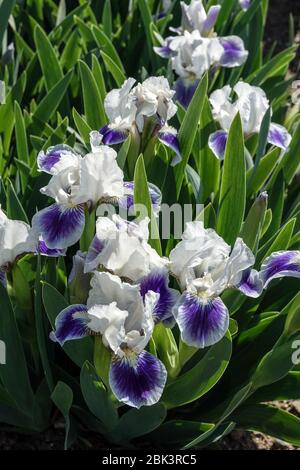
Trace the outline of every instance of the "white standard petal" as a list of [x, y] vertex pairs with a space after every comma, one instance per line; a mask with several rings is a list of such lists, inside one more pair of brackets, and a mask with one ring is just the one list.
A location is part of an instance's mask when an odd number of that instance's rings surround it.
[[168, 80], [162, 76], [157, 77], [150, 77], [136, 87], [135, 91], [135, 95], [137, 99], [137, 123], [139, 120], [139, 115], [149, 117], [158, 115], [161, 120], [165, 122], [173, 117], [176, 113], [177, 107], [172, 99], [175, 93], [170, 87]]
[[[200, 288], [211, 289], [215, 283], [223, 273], [225, 264], [230, 252], [230, 246], [226, 244], [224, 240], [212, 229], [205, 229], [202, 222], [197, 221], [188, 223], [185, 231], [182, 236], [182, 241], [178, 243], [176, 247], [170, 252], [171, 270], [179, 280], [182, 290], [186, 288], [187, 283], [192, 283], [195, 289]], [[201, 279], [201, 282], [196, 280]]]
[[49, 196], [55, 200], [57, 204], [64, 205], [72, 205], [71, 195], [73, 188], [77, 187], [79, 183], [79, 166], [71, 166], [66, 168], [58, 173], [53, 175], [50, 180], [47, 186], [41, 188], [40, 192], [45, 195]]
[[123, 172], [119, 167], [116, 160], [117, 154], [112, 148], [105, 146], [101, 146], [97, 152], [88, 154], [82, 159], [80, 169], [80, 180], [77, 188], [73, 188], [72, 195], [73, 204], [79, 204], [89, 202], [91, 202], [96, 205], [101, 198], [111, 198], [120, 197], [124, 194], [123, 183]]
[[105, 268], [121, 277], [129, 279], [134, 282], [139, 280], [150, 273], [154, 268], [163, 268], [168, 264], [168, 260], [159, 256], [155, 250], [147, 243], [148, 233], [147, 226], [150, 221], [146, 219], [138, 224], [131, 222], [126, 222], [118, 216], [114, 215], [112, 220], [102, 217], [98, 218], [96, 228], [96, 235], [101, 249], [97, 255], [92, 257], [92, 264], [86, 270], [90, 270], [100, 265], [104, 266]]
[[237, 239], [230, 255], [227, 261], [224, 273], [224, 280], [228, 286], [234, 286], [238, 285], [242, 278], [243, 272], [254, 265], [255, 261], [255, 257], [249, 247], [245, 244], [241, 238], [237, 238]]
[[104, 101], [104, 107], [107, 115], [111, 123], [117, 119], [121, 117], [122, 118], [128, 117], [132, 112], [132, 108], [134, 107], [134, 103], [131, 97], [131, 92], [132, 88], [135, 83], [135, 79], [129, 77], [124, 83], [122, 87], [118, 89], [114, 89], [108, 93]]
[[7, 267], [9, 264], [14, 262], [17, 257], [25, 253], [31, 252], [35, 252], [38, 242], [38, 237], [28, 224], [21, 221], [8, 219], [0, 207], [0, 267]]
[[[152, 315], [159, 295], [153, 292], [149, 292], [144, 304], [139, 285], [132, 285], [121, 281], [120, 277], [104, 272], [96, 272], [91, 282], [91, 289], [87, 303], [89, 312], [99, 312], [98, 317], [104, 318], [110, 321], [113, 317], [115, 325], [117, 321], [120, 328], [124, 328], [125, 336], [122, 341], [124, 345], [136, 352], [140, 352], [147, 344], [151, 336], [154, 325]], [[97, 324], [101, 333], [107, 324], [102, 322], [100, 326], [96, 317], [93, 328], [97, 328]], [[110, 307], [101, 312], [93, 307], [100, 305]], [[118, 350], [117, 354], [122, 357], [122, 352]], [[114, 331], [111, 336], [115, 336]], [[114, 341], [110, 339], [110, 344]]]
[[212, 113], [215, 120], [218, 121], [221, 127], [225, 131], [229, 131], [232, 122], [237, 112], [234, 104], [232, 103], [231, 98], [232, 89], [228, 84], [221, 89], [214, 91], [210, 96], [209, 100], [212, 107]]
[[262, 89], [258, 87], [252, 86], [244, 82], [240, 81], [235, 85], [234, 90], [238, 98], [235, 103], [236, 110], [240, 112], [241, 117], [243, 124], [243, 129], [245, 134], [248, 135], [259, 132], [263, 118], [270, 105], [265, 93]]
[[112, 302], [107, 305], [96, 305], [90, 308], [87, 313], [89, 320], [88, 327], [92, 332], [101, 334], [104, 345], [108, 347], [116, 354], [120, 354], [120, 347], [125, 339], [125, 321], [128, 315], [128, 312], [118, 308], [116, 302]]

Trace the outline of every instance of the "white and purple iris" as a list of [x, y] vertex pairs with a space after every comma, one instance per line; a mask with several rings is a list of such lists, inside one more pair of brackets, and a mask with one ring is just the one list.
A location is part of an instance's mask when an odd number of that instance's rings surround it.
[[159, 295], [154, 311], [155, 322], [162, 322], [169, 325], [173, 323], [172, 309], [175, 303], [177, 296], [177, 291], [168, 287], [169, 283], [169, 277], [168, 273], [169, 261], [166, 257], [160, 257], [154, 249], [148, 243], [149, 234], [148, 229], [149, 220], [147, 217], [138, 223], [125, 221], [117, 215], [113, 215], [112, 220], [108, 218], [98, 218], [96, 225], [96, 233], [85, 259], [85, 265], [84, 269], [85, 273], [92, 272], [98, 269], [104, 269], [117, 275], [122, 279], [133, 284], [139, 283], [143, 298], [148, 290], [153, 291]]
[[165, 41], [160, 37], [161, 46], [154, 48], [155, 52], [162, 57], [171, 59], [172, 68], [179, 77], [175, 84], [176, 98], [182, 106], [187, 107], [191, 100], [198, 84], [204, 73], [211, 69], [222, 67], [232, 68], [242, 65], [248, 57], [248, 53], [245, 49], [242, 39], [238, 36], [218, 37], [212, 32], [220, 10], [220, 6], [212, 6], [209, 10], [207, 15], [201, 0], [192, 0], [189, 6], [181, 1], [182, 11], [182, 27], [175, 30], [178, 36], [168, 36]]
[[51, 178], [47, 186], [41, 189], [42, 193], [54, 199], [55, 203], [39, 212], [33, 217], [32, 224], [34, 230], [41, 235], [48, 248], [65, 249], [78, 241], [83, 233], [85, 222], [85, 210], [91, 207], [95, 207], [99, 202], [113, 200], [120, 198], [124, 195], [123, 174], [116, 161], [117, 154], [114, 150], [107, 146], [102, 145], [97, 147], [95, 152], [90, 153], [83, 157], [77, 154], [69, 147], [63, 145], [50, 148], [46, 153], [41, 152], [38, 157], [38, 166], [40, 170], [50, 174]]
[[234, 287], [250, 297], [257, 297], [261, 292], [263, 287], [258, 272], [252, 269], [255, 259], [251, 251], [239, 237], [232, 249], [213, 229], [205, 229], [201, 221], [188, 223], [181, 242], [170, 252], [171, 270], [178, 280], [182, 293], [177, 303], [173, 309], [173, 313], [180, 330], [184, 342], [195, 347], [202, 348], [216, 343], [225, 335], [229, 324], [229, 313], [220, 296], [225, 289]]
[[273, 279], [285, 277], [300, 277], [300, 251], [283, 251], [274, 253], [264, 261], [259, 272], [252, 268], [256, 259], [251, 251], [239, 237], [232, 249], [213, 229], [205, 229], [201, 221], [188, 223], [181, 242], [170, 252], [171, 270], [176, 277], [182, 293], [173, 309], [174, 316], [181, 332], [182, 339], [186, 344], [200, 348], [206, 347], [216, 343], [225, 335], [229, 324], [229, 311], [220, 296], [227, 289], [236, 289], [245, 295], [254, 298], [258, 297]]
[[161, 142], [171, 148], [176, 153], [176, 158], [173, 159], [172, 164], [176, 164], [181, 158], [176, 129], [168, 125], [168, 121], [176, 114], [177, 108], [173, 101], [173, 96], [175, 92], [171, 90], [168, 81], [165, 77], [150, 77], [144, 81], [134, 86], [136, 82], [133, 78], [128, 78], [120, 89], [115, 89], [109, 92], [106, 97], [104, 103], [105, 110], [110, 122], [99, 131], [102, 137], [102, 140], [105, 145], [119, 144], [125, 141], [129, 135], [139, 143], [141, 151], [145, 149], [150, 139], [157, 137]]
[[[265, 93], [261, 88], [252, 86], [247, 83], [240, 81], [232, 89], [228, 84], [221, 89], [215, 91], [211, 94], [209, 99], [212, 107], [213, 118], [218, 121], [221, 129], [212, 134], [209, 139], [209, 146], [218, 159], [223, 159], [224, 157], [228, 134], [232, 121], [239, 111], [242, 121], [244, 134], [246, 138], [254, 134], [259, 134], [264, 115], [270, 106], [270, 104]], [[279, 124], [271, 123], [268, 136], [268, 143], [278, 147], [287, 152], [291, 140], [291, 136], [285, 128]], [[236, 98], [232, 97], [234, 92]]]
[[82, 338], [87, 335], [101, 335], [103, 343], [112, 352], [112, 357], [109, 374], [110, 387], [118, 400], [130, 406], [138, 408], [144, 405], [150, 406], [156, 403], [161, 397], [167, 378], [167, 373], [164, 365], [160, 360], [145, 350], [154, 330], [154, 320], [153, 316], [159, 295], [150, 290], [142, 296], [138, 285], [132, 285], [122, 281], [118, 276], [105, 272], [96, 272], [91, 282], [91, 289], [86, 305], [72, 305], [61, 312], [56, 319], [56, 331], [51, 334], [51, 338], [63, 345], [65, 341]]

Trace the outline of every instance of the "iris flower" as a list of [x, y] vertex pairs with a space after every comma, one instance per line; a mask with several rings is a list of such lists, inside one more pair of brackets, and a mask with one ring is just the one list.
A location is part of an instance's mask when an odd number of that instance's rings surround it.
[[149, 290], [143, 297], [138, 286], [123, 282], [118, 276], [105, 272], [96, 272], [91, 282], [92, 287], [86, 305], [82, 304], [69, 306], [59, 314], [56, 320], [55, 330], [50, 337], [62, 345], [67, 341], [81, 338], [88, 335], [101, 335], [103, 343], [111, 352], [112, 356], [109, 374], [109, 382], [111, 389], [119, 401], [136, 408], [153, 405], [160, 399], [167, 379], [167, 373], [164, 365], [159, 359], [145, 350], [153, 332], [154, 324], [153, 314], [159, 295]]
[[103, 201], [116, 200], [124, 195], [123, 180], [123, 173], [116, 161], [117, 154], [112, 148], [102, 145], [96, 148], [96, 152], [90, 153], [83, 157], [77, 154], [70, 147], [63, 145], [50, 148], [46, 153], [41, 152], [38, 157], [38, 166], [40, 170], [52, 175], [48, 185], [41, 189], [42, 193], [54, 199], [55, 203], [39, 212], [33, 217], [32, 224], [35, 231], [40, 234], [49, 248], [65, 249], [78, 241], [82, 234], [85, 223], [85, 210]]
[[178, 35], [168, 37], [164, 40], [157, 34], [157, 38], [162, 44], [158, 47], [154, 48], [155, 52], [162, 57], [171, 59], [172, 68], [179, 77], [175, 84], [176, 98], [182, 106], [187, 107], [191, 100], [198, 84], [204, 73], [209, 70], [219, 67], [225, 67], [230, 68], [242, 65], [248, 57], [248, 53], [245, 49], [244, 44], [241, 38], [237, 36], [219, 37], [213, 33], [213, 29], [218, 17], [220, 6], [213, 6], [206, 12], [201, 0], [193, 0], [188, 6], [181, 1], [182, 13], [182, 23], [181, 27], [174, 30]]
[[156, 138], [169, 147], [174, 151], [177, 157], [171, 162], [174, 166], [180, 159], [180, 152], [176, 129], [168, 125], [168, 121], [176, 114], [177, 108], [173, 101], [174, 92], [170, 88], [168, 81], [165, 77], [150, 77], [142, 83], [138, 83], [135, 87], [135, 79], [131, 78], [127, 79], [121, 88], [110, 91], [107, 95], [104, 102], [104, 107], [110, 122], [99, 131], [102, 136], [103, 143], [107, 145], [119, 144], [125, 141], [129, 135], [144, 147], [140, 150], [145, 150], [146, 146], [150, 139]]
[[96, 225], [96, 233], [85, 259], [85, 273], [92, 272], [98, 269], [104, 269], [117, 275], [128, 282], [132, 283], [139, 283], [143, 298], [146, 292], [150, 290], [160, 294], [154, 313], [155, 321], [161, 321], [169, 325], [173, 323], [172, 307], [174, 306], [176, 299], [176, 291], [168, 287], [169, 281], [168, 271], [169, 265], [169, 260], [165, 257], [160, 257], [154, 249], [149, 245], [148, 240], [149, 235], [148, 228], [149, 220], [147, 217], [138, 223], [132, 222], [127, 222], [117, 215], [113, 215], [112, 220], [105, 217], [98, 218]]
[[[221, 89], [214, 91], [210, 96], [210, 102], [212, 106], [213, 117], [220, 124], [221, 130], [217, 131], [210, 136], [209, 141], [209, 146], [217, 158], [222, 159], [224, 158], [225, 151], [228, 134], [231, 124], [238, 111], [241, 117], [245, 137], [259, 133], [264, 116], [270, 105], [269, 101], [265, 93], [261, 88], [252, 86], [247, 83], [240, 81], [232, 89], [228, 84]], [[283, 126], [275, 123], [271, 123], [268, 136], [268, 142], [286, 151], [291, 141], [291, 136]], [[236, 98], [231, 97], [234, 91]]]
[[236, 289], [245, 295], [254, 298], [258, 297], [273, 279], [289, 276], [294, 277], [300, 277], [300, 251], [286, 251], [276, 252], [265, 259], [259, 272], [251, 267], [255, 264], [255, 258], [252, 252], [245, 244], [242, 239], [238, 237], [232, 249], [213, 229], [205, 229], [201, 221], [188, 223], [182, 239], [170, 254], [171, 270], [178, 280], [182, 293], [173, 309], [174, 316], [181, 332], [182, 340], [189, 345], [202, 348], [215, 344], [225, 335], [229, 324], [229, 311], [220, 296], [227, 289]]

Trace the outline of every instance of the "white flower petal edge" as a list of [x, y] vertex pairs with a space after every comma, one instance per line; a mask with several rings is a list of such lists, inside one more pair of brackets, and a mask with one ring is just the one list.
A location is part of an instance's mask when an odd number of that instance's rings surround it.
[[11, 220], [5, 215], [0, 206], [0, 268], [6, 268], [15, 261], [17, 257], [25, 253], [35, 252], [38, 244], [38, 235], [33, 231], [29, 225], [24, 222], [16, 220]]

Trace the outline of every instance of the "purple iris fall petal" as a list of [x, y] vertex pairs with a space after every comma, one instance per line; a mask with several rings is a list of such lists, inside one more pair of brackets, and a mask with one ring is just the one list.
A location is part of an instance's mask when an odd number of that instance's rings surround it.
[[220, 37], [219, 40], [224, 50], [223, 54], [221, 58], [220, 63], [222, 66], [231, 68], [232, 67], [236, 67], [242, 65], [246, 60], [248, 56], [248, 52], [244, 49], [244, 44], [241, 38], [237, 36], [229, 36], [227, 37]]
[[56, 257], [65, 256], [66, 254], [66, 249], [63, 249], [49, 248], [46, 244], [44, 240], [40, 240], [39, 242], [39, 246], [37, 252], [38, 252], [43, 256], [52, 257]]
[[257, 271], [253, 269], [249, 269], [243, 272], [242, 278], [238, 285], [237, 284], [236, 288], [245, 295], [249, 297], [256, 298], [260, 296], [262, 292], [263, 288], [263, 283], [258, 272], [259, 271]]
[[268, 141], [269, 143], [286, 151], [288, 150], [289, 145], [291, 141], [291, 136], [286, 129], [286, 128], [278, 124], [272, 123], [271, 123], [268, 136]]
[[226, 131], [220, 130], [219, 130], [210, 135], [209, 138], [208, 145], [211, 150], [214, 154], [219, 160], [223, 160], [225, 155], [225, 151], [228, 137], [228, 133]]
[[167, 324], [169, 319], [172, 325], [174, 319], [172, 311], [177, 299], [176, 291], [168, 287], [168, 274], [162, 271], [157, 271], [151, 273], [143, 279], [140, 284], [140, 289], [143, 299], [148, 291], [152, 291], [160, 295], [153, 312], [155, 322], [167, 322]]
[[118, 400], [132, 407], [139, 408], [142, 406], [149, 406], [158, 402], [162, 394], [167, 378], [167, 373], [165, 367], [161, 361], [146, 351], [142, 351], [140, 354], [136, 355], [132, 352], [130, 356], [125, 356], [121, 359], [116, 357], [112, 361], [109, 374], [110, 387]]
[[37, 160], [38, 167], [40, 170], [50, 174], [52, 174], [55, 166], [65, 158], [69, 161], [73, 159], [78, 159], [72, 148], [66, 145], [62, 144], [49, 148], [45, 154], [42, 150], [38, 155]]
[[64, 249], [76, 243], [80, 238], [84, 229], [85, 219], [84, 207], [81, 205], [69, 208], [63, 207], [57, 204], [53, 204], [34, 215], [32, 222], [32, 227], [37, 233], [41, 234], [44, 241], [49, 249]]
[[274, 253], [265, 260], [262, 265], [260, 273], [260, 276], [264, 285], [265, 289], [271, 281], [276, 278], [287, 277], [293, 277], [300, 278], [300, 251], [280, 251]]
[[102, 141], [103, 144], [107, 145], [111, 145], [123, 143], [127, 138], [128, 137], [128, 133], [124, 131], [117, 129], [113, 129], [108, 126], [110, 125], [105, 126], [99, 130], [99, 133], [103, 136]]
[[182, 79], [178, 79], [175, 84], [175, 99], [185, 108], [187, 108], [191, 101], [198, 85], [199, 81], [199, 80]]
[[176, 155], [176, 157], [172, 159], [171, 165], [174, 166], [178, 164], [181, 160], [182, 158], [181, 156], [179, 143], [177, 131], [173, 130], [175, 129], [170, 129], [170, 131], [167, 127], [164, 131], [164, 129], [159, 132], [158, 135], [159, 140], [174, 151]]
[[208, 299], [203, 299], [189, 292], [184, 292], [175, 306], [173, 312], [177, 323], [181, 332], [182, 340], [187, 344], [199, 348], [203, 348], [214, 344], [221, 340], [227, 331], [229, 323], [229, 316], [227, 308], [220, 298]]
[[84, 305], [78, 304], [76, 305], [72, 305], [62, 310], [56, 318], [55, 323], [55, 331], [50, 333], [50, 337], [53, 341], [58, 342], [62, 346], [67, 341], [72, 340], [79, 339], [87, 335], [87, 323], [88, 325], [87, 307]]

